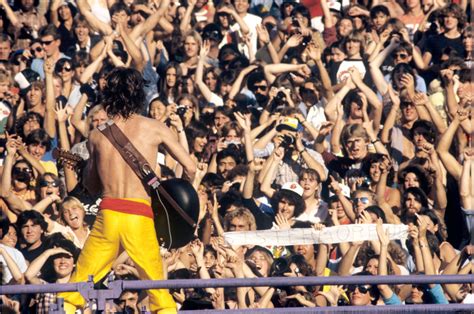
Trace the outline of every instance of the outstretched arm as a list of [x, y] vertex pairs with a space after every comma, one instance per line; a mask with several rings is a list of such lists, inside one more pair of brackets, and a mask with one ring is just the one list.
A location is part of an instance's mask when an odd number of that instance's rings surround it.
[[359, 71], [354, 67], [349, 70], [353, 82], [358, 89], [362, 91], [362, 92], [366, 97], [368, 101], [372, 108], [371, 114], [371, 118], [373, 122], [373, 129], [377, 131], [380, 127], [380, 123], [382, 118], [382, 104], [377, 96], [363, 81]]
[[[381, 217], [377, 222], [376, 229], [379, 240], [380, 248], [379, 260], [378, 271], [378, 276], [384, 276], [388, 275], [387, 266], [387, 260], [389, 257], [388, 250], [388, 246], [390, 242], [388, 232], [384, 230]], [[389, 285], [383, 284], [385, 285], [379, 285], [377, 286], [384, 300], [392, 298], [394, 292], [392, 290]]]
[[466, 151], [464, 153], [464, 161], [462, 169], [461, 176], [458, 183], [459, 185], [462, 207], [466, 209], [474, 209], [474, 185], [472, 181], [474, 180], [474, 152], [471, 148], [469, 151], [466, 147]]
[[388, 94], [392, 102], [390, 110], [387, 116], [385, 121], [384, 126], [381, 132], [381, 140], [383, 144], [387, 144], [390, 143], [390, 137], [392, 128], [394, 127], [397, 116], [400, 106], [400, 99], [391, 86], [388, 86]]
[[86, 20], [93, 30], [97, 31], [104, 35], [109, 35], [113, 32], [112, 27], [108, 24], [101, 21], [97, 18], [95, 16], [92, 12], [90, 6], [88, 5], [86, 0], [78, 0], [77, 3], [78, 8], [80, 12], [85, 18]]
[[166, 125], [162, 123], [158, 123], [158, 133], [160, 136], [165, 147], [170, 154], [178, 163], [182, 165], [185, 173], [188, 178], [192, 181], [195, 175], [196, 171], [196, 166], [192, 159], [186, 151], [175, 139], [175, 135], [171, 131]]
[[10, 255], [7, 250], [2, 247], [0, 247], [0, 255], [4, 260], [6, 264], [6, 267], [9, 269], [12, 276], [12, 280], [8, 283], [15, 283], [24, 284], [24, 277], [16, 262]]
[[147, 18], [144, 22], [136, 25], [130, 34], [130, 40], [134, 41], [140, 37], [143, 36], [150, 31], [153, 30], [160, 21], [167, 10], [170, 2], [170, 0], [161, 0], [160, 6], [158, 10]]
[[384, 156], [382, 161], [379, 166], [381, 174], [378, 182], [376, 188], [376, 193], [377, 203], [384, 212], [386, 216], [388, 223], [396, 224], [400, 224], [400, 219], [393, 212], [392, 208], [385, 199], [385, 194], [387, 187], [386, 183], [387, 181], [389, 170], [390, 172], [391, 163], [387, 156]]
[[[240, 92], [242, 87], [242, 83], [245, 77], [253, 71], [259, 67], [256, 65], [249, 65], [249, 66], [241, 70], [236, 80], [235, 80], [229, 93], [229, 99], [234, 99], [235, 96]], [[196, 74], [196, 81], [198, 81], [198, 74]], [[201, 77], [200, 81], [202, 82], [202, 74]]]
[[207, 56], [210, 50], [210, 43], [209, 41], [205, 41], [201, 48], [201, 49], [199, 53], [198, 62], [196, 70], [196, 76], [195, 81], [197, 86], [201, 92], [203, 96], [208, 102], [211, 101], [212, 96], [212, 92], [209, 88], [204, 82], [203, 79], [204, 65], [205, 59]]
[[449, 151], [452, 141], [460, 123], [460, 119], [465, 120], [467, 117], [467, 112], [463, 110], [459, 110], [455, 117], [451, 122], [445, 133], [442, 135], [437, 146], [437, 150], [439, 157], [443, 163], [447, 171], [458, 181], [461, 175], [462, 168], [457, 160]]
[[52, 58], [47, 58], [44, 62], [44, 68], [46, 88], [46, 108], [45, 113], [44, 126], [45, 130], [52, 139], [56, 136], [55, 117], [54, 111], [55, 101], [54, 90], [53, 73], [55, 64]]

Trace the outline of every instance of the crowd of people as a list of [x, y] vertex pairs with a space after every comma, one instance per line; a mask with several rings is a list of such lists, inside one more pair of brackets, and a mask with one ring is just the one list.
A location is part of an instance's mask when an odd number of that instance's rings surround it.
[[[471, 274], [474, 269], [474, 217], [473, 76], [474, 44], [470, 2], [466, 0], [213, 0], [17, 0], [0, 0], [0, 172], [0, 284], [68, 283], [97, 216], [102, 195], [82, 186], [89, 174], [83, 166], [90, 157], [88, 138], [92, 130], [107, 121], [107, 75], [116, 68], [132, 68], [142, 74], [144, 98], [141, 114], [167, 126], [171, 138], [194, 163], [195, 171], [190, 173], [170, 151], [161, 146], [156, 155], [156, 171], [162, 180], [184, 177], [191, 182], [199, 197], [199, 218], [194, 241], [180, 248], [159, 252], [166, 279], [337, 276]], [[243, 287], [169, 290], [179, 309], [228, 309], [370, 305], [474, 303], [472, 284], [366, 285], [340, 286]], [[320, 229], [351, 224], [376, 224], [378, 240], [286, 246], [231, 245], [224, 240], [225, 232], [309, 228]], [[1, 313], [46, 313], [58, 297], [54, 292], [34, 295], [1, 295]], [[140, 269], [124, 250], [97, 283], [105, 286], [108, 278], [131, 280], [140, 278]], [[150, 302], [145, 291], [125, 291], [107, 311], [137, 313]], [[408, 225], [407, 240], [390, 240], [382, 224]], [[144, 146], [151, 138], [140, 138]]]

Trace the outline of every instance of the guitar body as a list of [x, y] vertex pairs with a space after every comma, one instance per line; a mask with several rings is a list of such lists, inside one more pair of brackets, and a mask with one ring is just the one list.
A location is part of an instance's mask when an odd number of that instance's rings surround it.
[[[155, 228], [160, 246], [164, 247], [168, 249], [177, 248], [184, 246], [194, 239], [195, 228], [183, 219], [166, 200], [163, 196], [152, 195], [152, 206], [155, 216]], [[200, 208], [199, 203], [199, 199], [196, 191], [188, 180], [174, 178], [161, 182], [161, 185], [180, 206], [193, 221], [197, 222]]]

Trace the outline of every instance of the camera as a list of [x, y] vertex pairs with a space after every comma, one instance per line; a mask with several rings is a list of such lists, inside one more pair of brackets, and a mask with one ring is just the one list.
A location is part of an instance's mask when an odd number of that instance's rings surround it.
[[300, 25], [298, 19], [296, 17], [292, 17], [292, 25], [296, 27], [300, 27]]
[[291, 272], [288, 261], [284, 258], [279, 258], [275, 259], [271, 268], [272, 268], [271, 276], [274, 277], [283, 277], [285, 272], [286, 273]]
[[187, 109], [187, 107], [183, 105], [179, 105], [178, 107], [177, 105], [177, 113], [182, 119], [186, 113]]
[[285, 135], [284, 134], [283, 139], [280, 145], [280, 146], [286, 149], [286, 150], [290, 148], [295, 142], [295, 138], [289, 135]]
[[276, 95], [274, 99], [276, 99], [274, 100], [280, 103], [283, 102], [286, 96], [282, 91], [279, 91]]

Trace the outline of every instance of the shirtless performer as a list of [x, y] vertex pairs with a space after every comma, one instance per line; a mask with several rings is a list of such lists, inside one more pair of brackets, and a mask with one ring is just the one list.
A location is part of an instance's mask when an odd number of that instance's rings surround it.
[[[163, 280], [162, 263], [154, 226], [153, 215], [150, 205], [151, 199], [140, 180], [123, 159], [121, 155], [98, 129], [91, 131], [89, 138], [89, 146], [90, 156], [84, 176], [84, 185], [93, 194], [102, 192], [103, 198], [99, 212], [91, 233], [84, 246], [77, 263], [76, 269], [69, 282], [86, 282], [89, 275], [94, 275], [94, 282], [102, 279], [110, 270], [114, 261], [120, 252], [121, 246], [136, 264], [141, 280]], [[143, 90], [143, 80], [141, 74], [136, 70], [124, 68], [116, 68], [108, 76], [106, 89], [104, 93], [104, 106], [109, 118], [120, 128], [151, 165], [156, 165], [158, 146], [162, 143], [168, 151], [183, 167], [187, 176], [193, 178], [195, 171], [195, 165], [183, 148], [179, 145], [171, 131], [163, 123], [139, 115], [145, 96]], [[148, 290], [152, 313], [176, 313], [176, 304], [167, 290]], [[85, 302], [79, 293], [64, 293], [59, 296], [64, 297], [66, 313], [74, 313], [75, 307], [83, 307]]]

